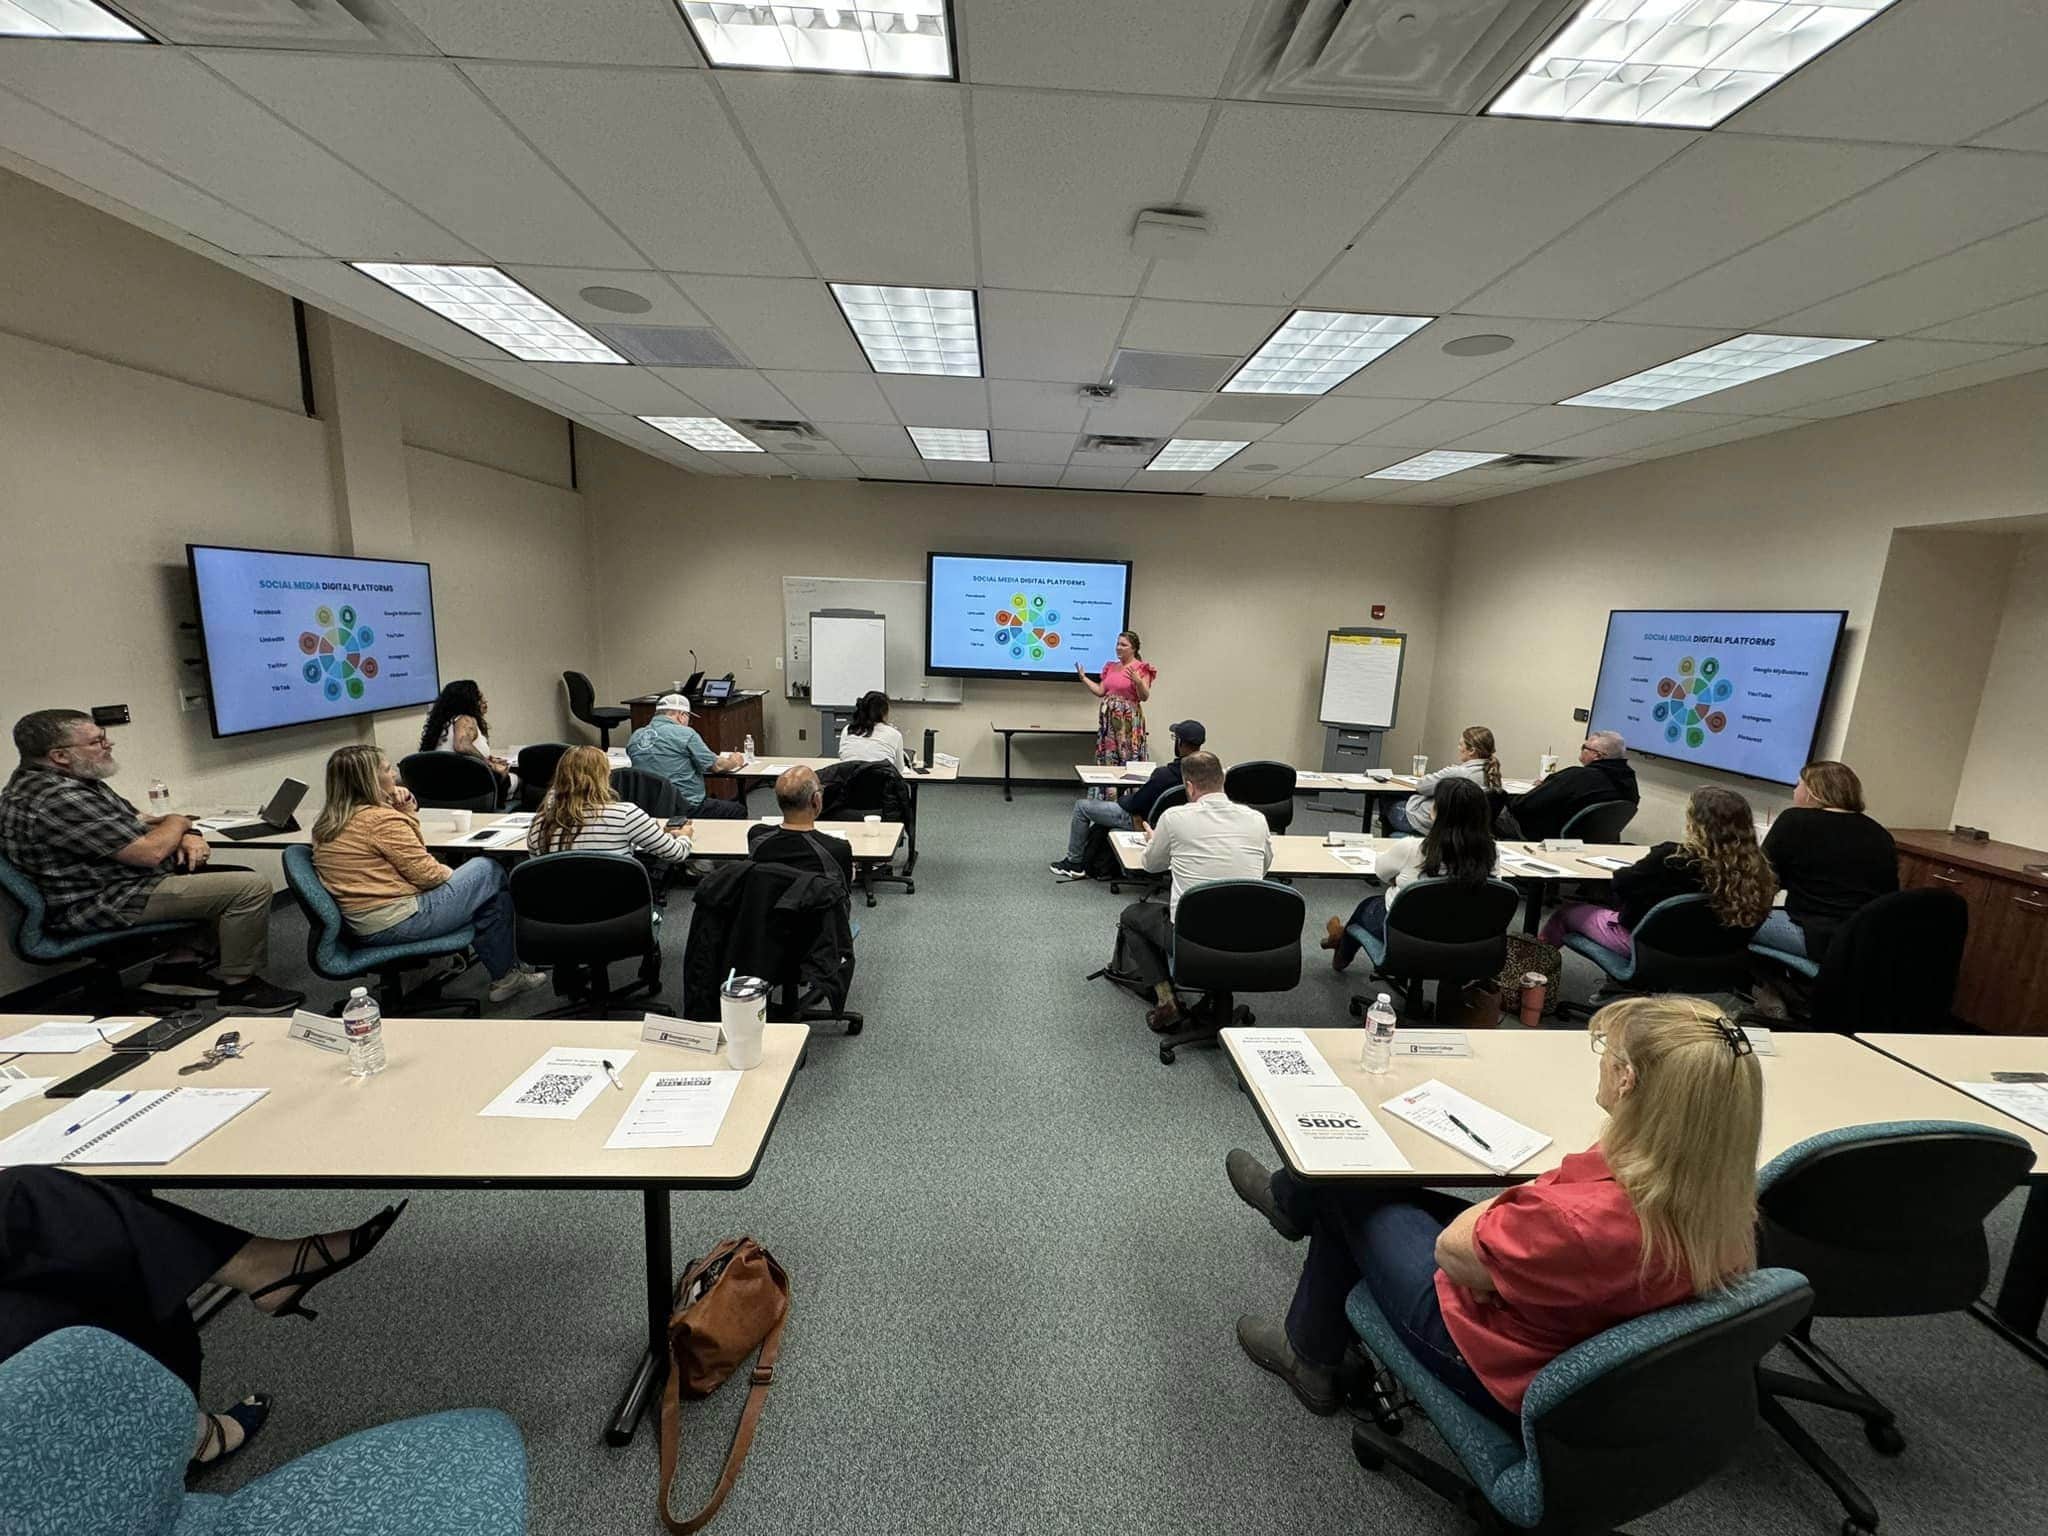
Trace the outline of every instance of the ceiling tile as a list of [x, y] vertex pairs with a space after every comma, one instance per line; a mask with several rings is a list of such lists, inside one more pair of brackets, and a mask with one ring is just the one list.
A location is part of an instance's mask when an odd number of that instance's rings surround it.
[[1074, 448], [1076, 437], [1071, 433], [1023, 431], [998, 427], [992, 434], [992, 451], [996, 460], [1044, 466], [1063, 464]]
[[[1286, 473], [1291, 475], [1329, 451], [1329, 445], [1283, 442], [1268, 439], [1254, 442], [1230, 463], [1229, 471], [1267, 474]], [[1268, 469], [1261, 469], [1254, 466], [1273, 466]]]
[[2001, 356], [1925, 374], [1919, 377], [1791, 409], [1787, 414], [1811, 418], [1836, 417], [1935, 395], [2048, 368], [2048, 347], [2035, 347], [2005, 353]]
[[1255, 0], [1175, 0], [1169, 17], [1147, 6], [1089, 0], [954, 0], [967, 46], [967, 74], [974, 82], [1206, 97], [1216, 95]]
[[1112, 346], [1131, 304], [1126, 298], [984, 289], [980, 300], [985, 372], [991, 377], [1026, 380], [1094, 382], [1105, 376]]
[[[711, 321], [659, 274], [642, 271], [512, 265], [504, 269], [526, 288], [575, 321], [588, 325], [706, 326]], [[583, 299], [579, 290], [592, 286], [614, 287], [637, 294], [648, 301], [651, 307], [642, 313], [624, 314], [602, 308]]]
[[871, 374], [767, 370], [765, 375], [770, 383], [780, 390], [808, 420], [893, 424], [896, 416]]
[[2048, 288], [2048, 219], [2041, 219], [1774, 321], [1770, 329], [1781, 334], [1883, 337], [1915, 332]]
[[1303, 467], [1303, 473], [1319, 475], [1362, 476], [1413, 456], [1411, 448], [1404, 446], [1377, 446], [1369, 444], [1356, 444], [1334, 449], [1320, 458], [1311, 461]]
[[926, 463], [927, 476], [934, 482], [960, 483], [988, 485], [994, 483], [993, 465], [986, 463], [948, 461]]
[[1240, 103], [1221, 106], [1197, 164], [1184, 201], [1209, 213], [1214, 230], [1193, 254], [1156, 262], [1144, 285], [1147, 297], [1285, 304], [1302, 291], [1443, 139], [1455, 120], [1428, 114], [1323, 109]]
[[1133, 307], [1120, 345], [1127, 348], [1189, 354], [1249, 357], [1275, 332], [1290, 312], [1286, 307], [1227, 305], [1156, 299], [1139, 299]]
[[319, 251], [348, 257], [442, 261], [475, 259], [479, 252], [315, 145], [281, 127], [276, 118], [174, 48], [13, 41], [0, 49], [0, 82]]
[[664, 461], [681, 465], [696, 473], [723, 475], [728, 472], [724, 463], [690, 449], [684, 444], [644, 425], [631, 416], [618, 414], [597, 414], [581, 418], [581, 423]]
[[1979, 146], [2048, 152], [2048, 103], [2019, 116], [1972, 141]]
[[[532, 364], [516, 360], [498, 361], [462, 359], [454, 361], [455, 366], [496, 386], [553, 411], [585, 418], [614, 414], [618, 409], [556, 377], [551, 377]], [[608, 365], [596, 371], [625, 372]]]
[[1687, 402], [1665, 414], [1682, 415], [1696, 408], [1703, 411], [1724, 411], [1745, 415], [1791, 414], [1796, 407], [1988, 359], [2011, 349], [2008, 345], [1924, 340], [1888, 340]]
[[[1143, 389], [1123, 389], [1111, 400], [1092, 405], [1087, 412], [1086, 429], [1092, 433], [1135, 435], [1164, 435], [1172, 433], [1195, 411], [1207, 404], [1214, 397], [1191, 392]], [[1191, 430], [1186, 436], [1205, 435]]]
[[1922, 334], [1932, 338], [2016, 342], [2048, 342], [2048, 292], [2027, 299], [1995, 307], [1980, 313], [1932, 327]]
[[926, 481], [929, 477], [924, 460], [916, 458], [872, 458], [856, 455], [855, 463], [865, 477], [877, 479]]
[[827, 422], [811, 418], [823, 434], [847, 454], [856, 458], [887, 459], [913, 458], [918, 456], [909, 436], [900, 425], [889, 425]]
[[982, 380], [928, 377], [880, 376], [877, 382], [894, 409], [898, 420], [907, 424], [938, 426], [983, 427], [990, 426], [987, 390]]
[[1523, 414], [1481, 429], [1466, 437], [1441, 445], [1456, 450], [1509, 453], [1563, 452], [1555, 444], [1598, 426], [1622, 422], [1636, 413], [1590, 408], [1547, 405], [1527, 410]]
[[1648, 445], [1620, 455], [1633, 460], [1644, 460], [1681, 454], [1779, 432], [1812, 424], [1808, 420], [1793, 416], [1777, 417], [1746, 418], [1699, 433]]
[[1932, 158], [1833, 209], [1659, 293], [1617, 317], [1633, 321], [1749, 327], [2048, 213], [2048, 158], [1985, 150], [1953, 150]]
[[1433, 448], [1513, 418], [1528, 409], [1524, 403], [1482, 403], [1439, 400], [1431, 402], [1371, 433], [1374, 440], [1383, 443], [1404, 443], [1425, 448]]
[[673, 68], [695, 68], [700, 61], [677, 7], [659, 0], [580, 0], [569, 6], [554, 0], [391, 0], [443, 54], [459, 58], [517, 59], [582, 64], [624, 64]]
[[1200, 478], [1196, 483], [1196, 489], [1207, 495], [1238, 497], [1250, 497], [1277, 476], [1272, 472], [1235, 472], [1231, 470], [1219, 470]]
[[673, 384], [648, 368], [581, 364], [533, 364], [534, 372], [584, 393], [614, 410], [633, 415], [696, 415], [693, 404]]
[[661, 368], [641, 370], [655, 374], [702, 407], [705, 413], [728, 417], [738, 416], [783, 419], [800, 415], [786, 398], [758, 372], [742, 369]]
[[1680, 275], [1698, 271], [1906, 167], [1922, 152], [1892, 147], [1761, 141], [1708, 135], [1465, 304], [1467, 312], [1588, 319], [1601, 318], [1668, 285]]
[[786, 461], [799, 477], [807, 479], [825, 479], [852, 480], [858, 478], [861, 472], [851, 458], [836, 454], [823, 452], [815, 454], [798, 454], [789, 456]]
[[1188, 417], [1182, 424], [1181, 435], [1192, 437], [1207, 437], [1220, 440], [1240, 440], [1255, 442], [1271, 437], [1282, 423], [1234, 420], [1230, 408], [1232, 400], [1239, 397], [1219, 396], [1211, 398], [1210, 403]]
[[[1536, 351], [1582, 328], [1583, 322], [1459, 314], [1439, 318], [1339, 385], [1333, 393], [1340, 396], [1372, 396], [1419, 400], [1442, 397], [1533, 355]], [[1450, 342], [1477, 335], [1507, 335], [1514, 343], [1506, 350], [1481, 356], [1453, 356], [1442, 350]]]
[[316, 304], [453, 357], [497, 361], [512, 361], [506, 351], [447, 321], [340, 262], [326, 258], [255, 257], [249, 259]]
[[982, 90], [973, 92], [974, 154], [983, 282], [991, 285], [1095, 293], [1135, 293], [1147, 263], [1130, 249], [1131, 226], [1139, 209], [1174, 202], [1210, 109], [1197, 103]]
[[206, 63], [313, 139], [499, 262], [628, 268], [644, 265], [642, 257], [600, 218], [563, 178], [518, 137], [451, 65], [431, 60], [269, 53], [248, 49], [197, 50]]
[[1269, 441], [1338, 444], [1347, 443], [1364, 434], [1382, 427], [1417, 408], [1424, 401], [1372, 398], [1333, 394], [1321, 399], [1273, 433]]
[[1290, 474], [1268, 482], [1261, 488], [1261, 495], [1270, 498], [1310, 498], [1342, 484], [1350, 477]]
[[1455, 392], [1455, 399], [1545, 404], [1561, 401], [1575, 394], [1727, 339], [1727, 331], [1601, 323], [1584, 326], [1566, 337]]
[[1741, 424], [1744, 418], [1736, 414], [1683, 413], [1674, 411], [1623, 413], [1631, 419], [1603, 423], [1598, 419], [1612, 414], [1595, 408], [1562, 407], [1558, 409], [1585, 410], [1589, 421], [1589, 430], [1561, 440], [1556, 448], [1557, 453], [1575, 456], [1607, 457], [1631, 452], [1676, 439], [1686, 439], [1708, 430]]
[[999, 462], [995, 463], [995, 483], [1003, 485], [1042, 487], [1056, 487], [1065, 471], [1061, 464], [1048, 465]]
[[1153, 470], [1141, 468], [1128, 483], [1128, 489], [1160, 493], [1192, 491], [1210, 476], [1208, 471], [1185, 471]]
[[1086, 466], [1068, 467], [1059, 479], [1060, 487], [1074, 489], [1119, 489], [1126, 485], [1137, 471], [1133, 468], [1121, 468]]
[[703, 73], [468, 65], [465, 71], [495, 106], [657, 266], [670, 271], [740, 273], [759, 276], [810, 275], [810, 266], [721, 105], [713, 84]]
[[755, 367], [830, 372], [866, 371], [867, 363], [824, 283], [811, 279], [692, 275], [674, 275], [673, 280]]
[[2037, 0], [1940, 0], [1940, 4], [1896, 4], [1721, 125], [1728, 132], [1943, 144], [1959, 143], [2041, 100], [2040, 44], [2048, 12]]
[[1440, 313], [1457, 305], [1692, 143], [1697, 136], [1668, 129], [1479, 118], [1467, 121], [1309, 293], [1309, 302], [1323, 307], [1397, 313]]
[[988, 382], [989, 400], [995, 423], [1000, 426], [1025, 430], [1079, 433], [1084, 420], [1088, 403], [1071, 384], [1036, 383], [995, 379]]
[[974, 286], [976, 273], [968, 183], [964, 92], [937, 83], [727, 71], [719, 81], [741, 127], [820, 272], [832, 280]]

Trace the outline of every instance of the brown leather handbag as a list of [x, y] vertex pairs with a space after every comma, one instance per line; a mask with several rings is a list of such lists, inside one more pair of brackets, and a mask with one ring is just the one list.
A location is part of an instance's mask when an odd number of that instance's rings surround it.
[[[660, 1517], [672, 1536], [689, 1536], [709, 1522], [730, 1492], [753, 1438], [779, 1351], [789, 1303], [788, 1276], [770, 1254], [749, 1236], [725, 1241], [690, 1266], [679, 1280], [669, 1327], [669, 1368], [664, 1392], [660, 1437]], [[668, 1511], [668, 1494], [678, 1460], [680, 1398], [685, 1392], [694, 1399], [711, 1396], [758, 1347], [748, 1395], [717, 1485], [705, 1507], [687, 1520], [677, 1520]]]

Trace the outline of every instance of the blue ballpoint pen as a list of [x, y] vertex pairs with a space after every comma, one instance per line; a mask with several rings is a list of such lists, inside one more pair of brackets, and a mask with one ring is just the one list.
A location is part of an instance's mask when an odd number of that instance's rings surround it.
[[81, 1129], [114, 1110], [134, 1096], [134, 1090], [120, 1095], [115, 1101], [97, 1114], [85, 1120], [67, 1127], [64, 1134], [68, 1136], [75, 1134]]

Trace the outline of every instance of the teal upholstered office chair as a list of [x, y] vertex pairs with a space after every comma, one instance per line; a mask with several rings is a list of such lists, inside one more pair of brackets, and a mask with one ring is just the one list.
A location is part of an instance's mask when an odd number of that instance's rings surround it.
[[187, 1492], [183, 1481], [193, 1446], [197, 1407], [186, 1385], [150, 1357], [112, 1334], [92, 1328], [68, 1328], [44, 1337], [0, 1365], [0, 1531], [71, 1536], [516, 1536], [526, 1530], [526, 1454], [518, 1430], [505, 1414], [484, 1408], [437, 1413], [367, 1429], [311, 1451], [226, 1495]]
[[84, 968], [75, 980], [69, 974], [15, 995], [16, 1008], [25, 1009], [75, 991], [84, 998], [105, 1005], [104, 1011], [114, 1012], [122, 994], [123, 972], [165, 950], [175, 939], [195, 933], [196, 925], [186, 922], [141, 923], [97, 933], [52, 933], [47, 925], [49, 911], [40, 891], [21, 869], [0, 857], [0, 887], [16, 909], [11, 932], [11, 944], [19, 959], [42, 968], [81, 962]]
[[1615, 992], [1634, 994], [1690, 993], [1696, 995], [1744, 988], [1749, 978], [1749, 944], [1756, 930], [1724, 926], [1703, 892], [1666, 898], [1652, 906], [1631, 932], [1631, 952], [1622, 956], [1579, 933], [1567, 936], [1564, 946], [1592, 961], [1605, 975], [1598, 994], [1591, 1004], [1559, 1003], [1560, 1018], [1586, 1017]]
[[[1385, 938], [1358, 924], [1347, 925], [1347, 935], [1359, 944], [1377, 974], [1383, 974], [1400, 991], [1404, 1011], [1423, 1012], [1422, 984], [1432, 980], [1438, 982], [1440, 1002], [1444, 984], [1460, 985], [1497, 976], [1507, 961], [1507, 930], [1521, 901], [1514, 887], [1495, 877], [1475, 886], [1438, 877], [1425, 877], [1409, 883], [1388, 905]], [[1372, 999], [1364, 994], [1354, 994], [1349, 1007], [1354, 1016], [1363, 1016]]]
[[[299, 845], [284, 849], [283, 866], [286, 881], [307, 921], [307, 960], [316, 973], [334, 982], [374, 979], [373, 991], [385, 1016], [418, 1016], [440, 1013], [477, 1017], [481, 1006], [475, 999], [449, 999], [441, 996], [438, 981], [406, 993], [403, 983], [404, 972], [432, 960], [464, 953], [475, 943], [475, 928], [468, 924], [438, 937], [402, 942], [384, 942], [357, 937], [348, 930], [340, 908], [318, 877], [310, 847]], [[342, 998], [328, 1012], [339, 1014]]]
[[1756, 1363], [1807, 1314], [1814, 1298], [1801, 1274], [1767, 1268], [1709, 1296], [1633, 1319], [1579, 1344], [1548, 1364], [1531, 1382], [1516, 1429], [1481, 1413], [1443, 1385], [1410, 1353], [1362, 1284], [1349, 1295], [1346, 1313], [1369, 1354], [1390, 1373], [1437, 1429], [1463, 1469], [1453, 1468], [1398, 1440], [1399, 1416], [1386, 1403], [1353, 1428], [1353, 1454], [1370, 1470], [1392, 1461], [1464, 1510], [1485, 1531], [1606, 1532], [1662, 1506], [1706, 1480], [1753, 1441], [1758, 1415]]

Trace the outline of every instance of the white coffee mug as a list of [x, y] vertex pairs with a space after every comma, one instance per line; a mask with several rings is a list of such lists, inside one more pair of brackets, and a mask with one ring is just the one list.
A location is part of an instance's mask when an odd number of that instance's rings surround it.
[[760, 978], [734, 976], [722, 986], [720, 999], [721, 1025], [725, 1038], [728, 1064], [735, 1069], [746, 1070], [758, 1065], [763, 1058], [766, 1011], [767, 983]]
[[472, 827], [472, 812], [466, 809], [457, 809], [450, 812], [454, 825], [454, 829], [457, 835], [461, 835], [469, 833]]

